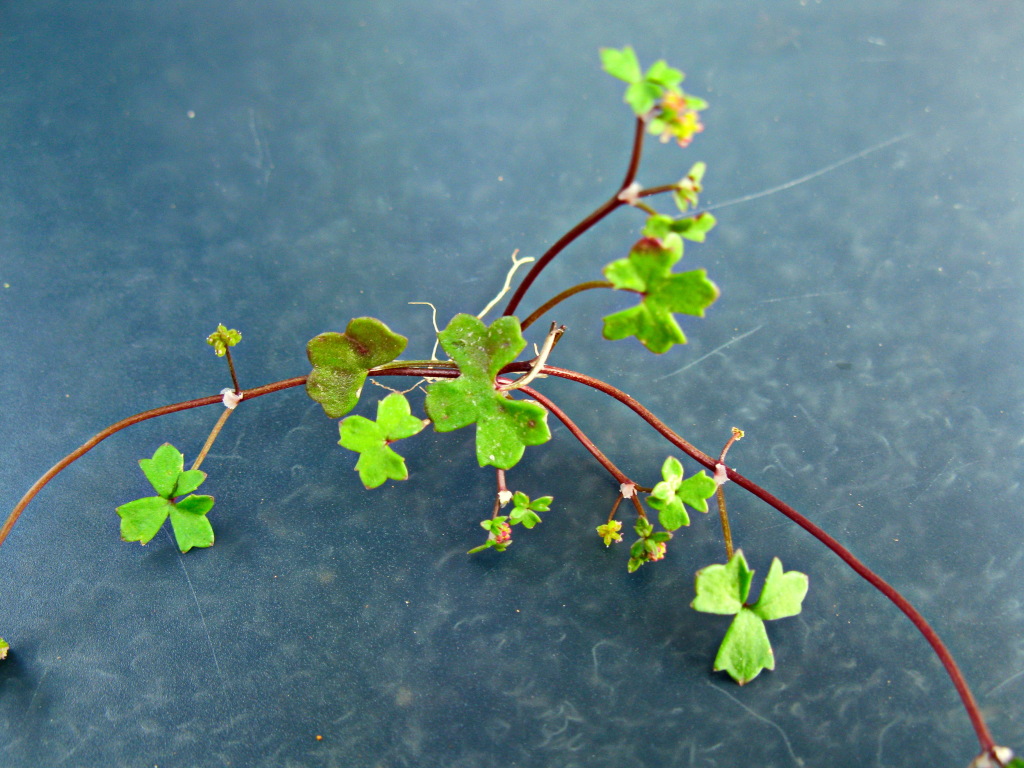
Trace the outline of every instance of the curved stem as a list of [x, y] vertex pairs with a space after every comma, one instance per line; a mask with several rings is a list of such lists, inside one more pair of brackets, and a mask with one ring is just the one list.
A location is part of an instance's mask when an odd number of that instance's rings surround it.
[[[104, 440], [129, 426], [154, 418], [185, 410], [223, 402], [223, 395], [215, 395], [160, 407], [139, 413], [121, 420], [98, 433], [77, 449], [60, 460], [35, 482], [19, 501], [0, 529], [0, 545], [3, 544], [26, 507], [45, 486], [64, 469]], [[262, 386], [243, 392], [244, 399], [247, 400], [287, 388], [305, 384], [306, 377], [297, 377]]]
[[[726, 468], [729, 479], [744, 488], [806, 530], [831, 550], [853, 570], [894, 603], [912, 622], [932, 648], [954, 684], [974, 729], [983, 753], [993, 753], [995, 744], [974, 697], [962, 673], [945, 644], [925, 619], [897, 590], [876, 574], [835, 539], [795, 509], [731, 468]], [[710, 470], [715, 471], [716, 460], [698, 449], [678, 435], [632, 397], [611, 385], [589, 376], [574, 371], [546, 366], [543, 372], [581, 383], [608, 394], [634, 411], [668, 440]]]
[[620, 192], [633, 183], [638, 169], [642, 153], [645, 125], [642, 118], [637, 118], [631, 156], [624, 180], [618, 191], [609, 199], [560, 238], [531, 268], [517, 288], [503, 312], [505, 316], [514, 314], [524, 295], [543, 269], [567, 246], [618, 207], [625, 204], [618, 196]]
[[520, 324], [521, 330], [525, 330], [548, 311], [563, 301], [578, 293], [588, 290], [600, 288], [614, 288], [614, 285], [609, 281], [588, 281], [573, 286], [563, 291], [543, 304]]
[[569, 430], [573, 435], [615, 479], [620, 484], [634, 484], [631, 480], [609, 459], [565, 413], [548, 398], [532, 388], [524, 385], [520, 390], [538, 402], [557, 417]]

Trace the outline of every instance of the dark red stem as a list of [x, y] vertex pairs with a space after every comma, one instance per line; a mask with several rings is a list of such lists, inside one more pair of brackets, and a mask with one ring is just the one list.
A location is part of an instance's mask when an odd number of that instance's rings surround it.
[[548, 398], [529, 386], [523, 386], [518, 389], [536, 400], [562, 422], [576, 438], [614, 478], [621, 484], [635, 484], [611, 461], [563, 411]]
[[633, 183], [640, 163], [644, 136], [645, 124], [641, 118], [637, 118], [631, 157], [627, 171], [621, 186], [613, 196], [562, 236], [542, 257], [536, 261], [518, 286], [503, 313], [506, 317], [514, 313], [528, 289], [547, 265], [567, 246], [618, 207], [625, 204], [619, 197], [619, 193]]
[[[841, 544], [818, 526], [793, 508], [739, 473], [727, 467], [728, 478], [777, 510], [811, 534], [831, 550], [852, 569], [889, 599], [907, 616], [933, 649], [954, 684], [973, 726], [983, 753], [994, 754], [995, 744], [974, 697], [962, 673], [945, 644], [921, 614], [897, 590], [876, 574]], [[678, 435], [635, 399], [613, 386], [592, 377], [573, 371], [545, 365], [544, 373], [579, 382], [607, 394], [630, 408], [668, 440], [708, 469], [714, 471], [717, 460], [698, 449]]]

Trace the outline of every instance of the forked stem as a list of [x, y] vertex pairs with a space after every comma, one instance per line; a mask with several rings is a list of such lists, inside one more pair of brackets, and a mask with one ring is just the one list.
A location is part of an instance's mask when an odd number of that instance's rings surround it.
[[618, 195], [633, 183], [637, 173], [642, 153], [645, 125], [643, 118], [637, 118], [635, 128], [632, 151], [626, 174], [618, 191], [609, 199], [562, 236], [531, 268], [517, 288], [502, 314], [506, 316], [514, 314], [526, 292], [546, 266], [567, 246], [617, 208], [626, 203]]

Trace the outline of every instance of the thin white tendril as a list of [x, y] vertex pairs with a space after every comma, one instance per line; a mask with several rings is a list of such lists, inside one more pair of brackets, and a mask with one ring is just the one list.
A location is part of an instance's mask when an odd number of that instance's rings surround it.
[[476, 317], [481, 320], [508, 292], [511, 288], [511, 282], [518, 268], [524, 264], [535, 261], [535, 257], [525, 257], [521, 259], [517, 258], [520, 249], [516, 249], [512, 254], [512, 266], [506, 276], [504, 284], [500, 292], [485, 307]]

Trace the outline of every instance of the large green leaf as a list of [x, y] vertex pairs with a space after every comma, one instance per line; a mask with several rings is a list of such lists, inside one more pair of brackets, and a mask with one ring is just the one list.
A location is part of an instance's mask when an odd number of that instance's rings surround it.
[[604, 337], [613, 341], [635, 335], [648, 349], [656, 353], [666, 352], [675, 344], [686, 344], [686, 337], [674, 318], [674, 313], [683, 313], [701, 317], [706, 309], [719, 295], [717, 287], [707, 278], [704, 269], [674, 274], [671, 267], [682, 257], [683, 247], [681, 238], [675, 232], [670, 232], [663, 238], [644, 237], [633, 246], [627, 258], [618, 260], [605, 267], [604, 274], [615, 288], [641, 294], [640, 305], [604, 317]]
[[775, 663], [773, 651], [763, 621], [798, 615], [807, 590], [808, 580], [806, 575], [798, 572], [783, 572], [781, 561], [774, 557], [758, 601], [752, 606], [746, 605], [753, 575], [741, 550], [737, 550], [727, 564], [715, 564], [701, 569], [696, 576], [696, 596], [691, 605], [695, 610], [717, 614], [736, 614], [716, 655], [714, 671], [725, 671], [742, 686], [753, 679], [764, 669], [774, 669]]
[[526, 344], [516, 318], [509, 316], [499, 318], [489, 327], [476, 317], [464, 313], [455, 316], [439, 337], [442, 347], [459, 368], [461, 374], [457, 379], [434, 382], [428, 386], [425, 402], [426, 411], [439, 432], [451, 431], [476, 423], [476, 451], [479, 464], [509, 469], [519, 461], [527, 445], [539, 445], [551, 438], [546, 419], [548, 411], [535, 402], [513, 399], [509, 393], [497, 390], [495, 379], [501, 368], [514, 361]]
[[340, 437], [339, 444], [360, 454], [356, 467], [362, 481], [368, 489], [380, 486], [388, 479], [401, 480], [407, 479], [408, 472], [403, 458], [389, 447], [392, 442], [415, 435], [423, 429], [425, 423], [422, 419], [412, 416], [408, 402], [403, 394], [395, 392], [378, 402], [376, 422], [357, 415], [347, 417], [340, 424]]
[[329, 417], [338, 418], [345, 415], [356, 405], [369, 370], [393, 360], [405, 349], [407, 338], [393, 332], [383, 323], [375, 318], [363, 317], [351, 319], [344, 333], [329, 332], [318, 335], [307, 343], [307, 355], [314, 368], [306, 381], [306, 390], [310, 397], [320, 403]]

